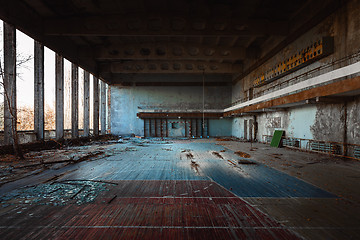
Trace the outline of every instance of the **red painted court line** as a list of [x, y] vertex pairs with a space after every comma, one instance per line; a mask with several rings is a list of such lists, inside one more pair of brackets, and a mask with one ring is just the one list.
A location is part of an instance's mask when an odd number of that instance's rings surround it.
[[[116, 181], [117, 185], [112, 185], [109, 190], [98, 197], [95, 203], [80, 205], [72, 204], [65, 206], [40, 206], [34, 205], [25, 210], [22, 214], [13, 216], [12, 212], [2, 215], [0, 221], [0, 227], [1, 236], [7, 239], [21, 238], [32, 239], [176, 239], [231, 239], [235, 238], [244, 239], [299, 239], [294, 233], [215, 183], [210, 181]], [[181, 197], [184, 191], [188, 192], [190, 196]], [[33, 212], [37, 214], [36, 218], [30, 217]], [[163, 197], [171, 195], [176, 197]], [[111, 204], [107, 203], [112, 199]]]

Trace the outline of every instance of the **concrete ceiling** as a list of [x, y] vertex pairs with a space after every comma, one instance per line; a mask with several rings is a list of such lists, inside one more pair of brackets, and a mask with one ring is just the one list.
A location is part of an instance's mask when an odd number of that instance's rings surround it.
[[[329, 0], [296, 0], [292, 1], [244, 0], [148, 0], [64, 0], [60, 1], [48, 0], [0, 0], [0, 18], [15, 25], [19, 29], [75, 63], [111, 84], [122, 83], [124, 74], [156, 75], [169, 74], [197, 74], [228, 75], [231, 83], [273, 55], [287, 44], [319, 22], [340, 6], [343, 1]], [[269, 47], [268, 41], [275, 43]]]

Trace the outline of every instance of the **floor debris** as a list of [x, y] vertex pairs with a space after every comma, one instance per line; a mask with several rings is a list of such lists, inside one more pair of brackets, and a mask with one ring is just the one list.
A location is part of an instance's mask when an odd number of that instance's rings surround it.
[[93, 145], [93, 143], [89, 143], [89, 145], [68, 147], [61, 149], [44, 150], [39, 152], [29, 152], [25, 154], [25, 160], [20, 160], [10, 155], [0, 155], [0, 186], [6, 183], [12, 182], [29, 176], [39, 174], [48, 169], [60, 169], [70, 164], [74, 164], [90, 160], [97, 160], [107, 156], [105, 152], [110, 145], [103, 144], [99, 145]]
[[103, 191], [107, 191], [108, 189], [106, 183], [90, 181], [75, 181], [70, 184], [67, 182], [57, 182], [49, 184], [40, 184], [36, 186], [31, 186], [13, 191], [7, 194], [0, 197], [0, 204], [4, 205], [25, 204], [29, 204], [52, 205], [56, 206], [59, 205], [65, 205], [71, 203], [75, 203], [79, 205], [86, 203], [93, 202], [97, 196], [99, 194]]
[[188, 159], [194, 159], [194, 157], [192, 153], [186, 153], [187, 160]]
[[117, 195], [114, 195], [113, 198], [112, 198], [106, 203], [110, 204], [116, 197], [117, 199]]
[[199, 169], [199, 165], [196, 161], [192, 160], [191, 161], [191, 167], [195, 172], [197, 175], [200, 175]]
[[169, 151], [174, 151], [170, 148], [162, 148], [162, 150]]
[[217, 157], [223, 159], [224, 159], [222, 155], [220, 153], [213, 151], [212, 154]]
[[230, 138], [216, 138], [216, 141], [232, 141], [232, 139]]
[[138, 151], [137, 148], [133, 147], [127, 147], [121, 150], [118, 151], [120, 152], [125, 152]]
[[252, 161], [244, 159], [241, 159], [237, 161], [239, 162], [237, 163], [242, 164], [256, 165], [258, 164], [254, 161]]
[[238, 151], [237, 151], [235, 152], [233, 152], [241, 157], [245, 158], [249, 158], [252, 156], [244, 152]]

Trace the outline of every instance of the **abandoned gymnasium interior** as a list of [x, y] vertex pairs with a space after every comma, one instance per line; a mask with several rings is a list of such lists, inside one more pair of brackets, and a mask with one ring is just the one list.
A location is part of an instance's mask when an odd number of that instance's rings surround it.
[[[360, 239], [360, 0], [297, 0], [291, 1], [239, 0], [64, 0], [0, 0], [1, 37], [0, 56], [0, 239], [296, 239]], [[21, 74], [24, 64], [32, 74]], [[30, 52], [28, 56], [21, 54], [21, 48]]]

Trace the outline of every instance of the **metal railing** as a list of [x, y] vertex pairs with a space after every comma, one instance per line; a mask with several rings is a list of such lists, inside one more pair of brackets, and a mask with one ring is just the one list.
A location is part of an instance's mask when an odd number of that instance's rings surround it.
[[[324, 153], [335, 156], [349, 158], [353, 159], [360, 160], [360, 144], [352, 144], [339, 142], [325, 141], [316, 140], [291, 137], [282, 137], [282, 146], [301, 149], [308, 151], [315, 152]], [[272, 135], [263, 135], [263, 142], [269, 144], [272, 138]]]
[[360, 61], [360, 51], [356, 52], [356, 53], [349, 55], [345, 57], [331, 62], [327, 64], [313, 69], [284, 81], [279, 82], [273, 85], [271, 83], [264, 86], [268, 87], [265, 89], [254, 93], [252, 98], [246, 97], [239, 99], [235, 101], [226, 107], [231, 107], [236, 105], [259, 97], [271, 92], [282, 89], [284, 88], [317, 76], [324, 74], [328, 72]]

